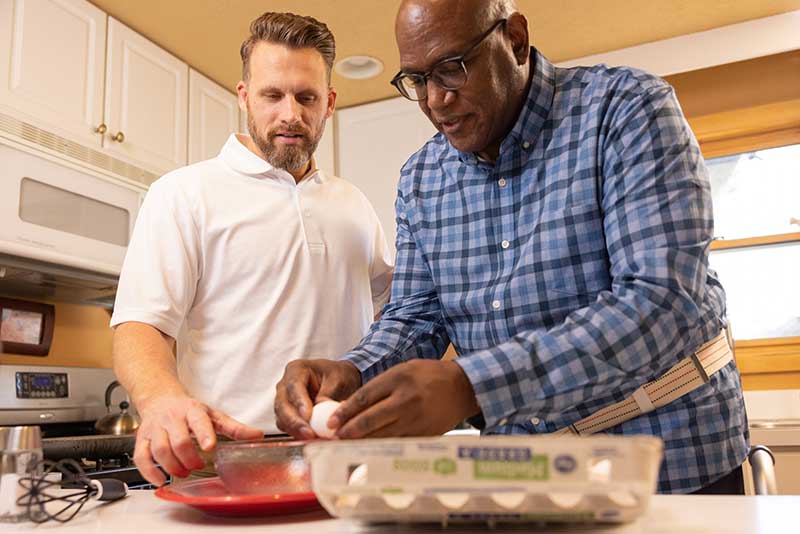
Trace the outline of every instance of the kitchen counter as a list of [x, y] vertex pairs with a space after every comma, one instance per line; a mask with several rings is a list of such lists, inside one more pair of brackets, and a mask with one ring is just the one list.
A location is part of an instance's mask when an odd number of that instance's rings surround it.
[[[152, 491], [133, 491], [123, 500], [106, 504], [88, 503], [78, 516], [66, 524], [51, 522], [40, 525], [30, 523], [0, 524], [2, 532], [44, 532], [53, 529], [60, 534], [93, 532], [119, 534], [168, 532], [175, 534], [221, 531], [230, 527], [238, 532], [313, 534], [337, 534], [408, 533], [444, 531], [437, 526], [426, 527], [371, 525], [331, 518], [323, 512], [274, 517], [228, 518], [210, 516], [183, 505], [164, 501], [155, 497]], [[797, 512], [800, 507], [800, 496], [685, 496], [655, 495], [652, 500], [647, 513], [637, 521], [628, 525], [572, 528], [522, 528], [498, 529], [497, 532], [545, 532], [556, 531], [600, 532], [618, 534], [697, 534], [702, 533], [725, 534], [774, 534], [798, 532]], [[450, 527], [443, 532], [486, 531], [486, 526]]]

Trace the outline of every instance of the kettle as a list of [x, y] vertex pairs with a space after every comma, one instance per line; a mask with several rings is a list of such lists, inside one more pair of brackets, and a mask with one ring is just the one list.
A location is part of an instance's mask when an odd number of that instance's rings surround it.
[[120, 386], [119, 382], [115, 380], [109, 384], [105, 392], [105, 405], [109, 413], [97, 421], [94, 426], [99, 433], [117, 435], [132, 434], [137, 430], [140, 424], [139, 418], [132, 414], [128, 413], [129, 403], [126, 401], [119, 403], [120, 413], [111, 413], [111, 395], [114, 389]]

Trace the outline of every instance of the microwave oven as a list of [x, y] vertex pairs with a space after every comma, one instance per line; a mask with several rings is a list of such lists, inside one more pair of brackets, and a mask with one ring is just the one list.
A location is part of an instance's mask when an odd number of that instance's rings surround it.
[[0, 293], [77, 301], [112, 301], [127, 247], [144, 194], [144, 190], [29, 149], [0, 140]]

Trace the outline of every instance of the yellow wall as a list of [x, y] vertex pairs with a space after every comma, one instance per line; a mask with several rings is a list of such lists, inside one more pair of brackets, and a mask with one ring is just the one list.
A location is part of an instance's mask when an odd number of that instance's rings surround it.
[[715, 67], [668, 76], [664, 79], [673, 86], [684, 113], [689, 118], [767, 105], [800, 98], [800, 50], [798, 50]]
[[109, 326], [110, 315], [108, 311], [99, 307], [50, 302], [55, 305], [55, 328], [49, 356], [41, 357], [0, 353], [0, 363], [7, 364], [34, 365], [43, 365], [111, 368], [112, 331]]

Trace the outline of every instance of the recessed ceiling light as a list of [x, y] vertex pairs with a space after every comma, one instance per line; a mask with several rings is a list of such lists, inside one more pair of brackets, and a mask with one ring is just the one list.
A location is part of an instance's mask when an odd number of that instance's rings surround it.
[[353, 79], [366, 79], [374, 77], [380, 74], [384, 68], [382, 62], [376, 58], [370, 56], [360, 55], [346, 56], [335, 64], [335, 70], [338, 74], [346, 78]]

